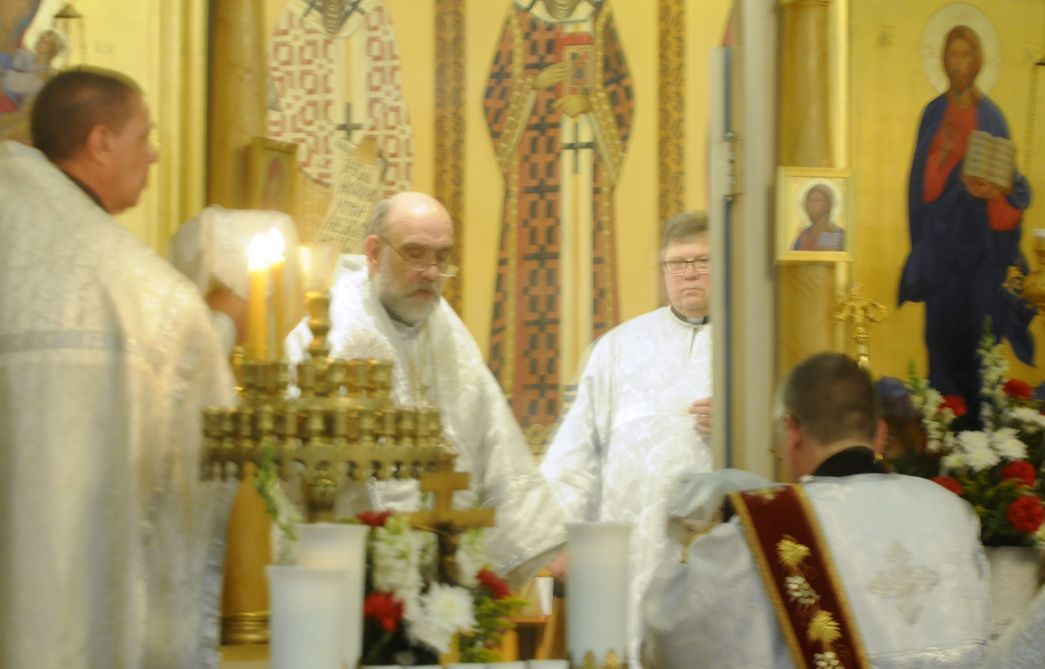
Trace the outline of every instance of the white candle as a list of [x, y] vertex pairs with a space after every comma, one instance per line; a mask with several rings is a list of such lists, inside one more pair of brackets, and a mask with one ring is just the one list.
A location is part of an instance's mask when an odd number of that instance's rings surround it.
[[341, 589], [345, 576], [344, 570], [338, 569], [292, 565], [268, 565], [267, 572], [269, 581], [270, 617], [270, 653], [272, 669], [341, 669], [340, 638], [343, 630]]
[[276, 352], [276, 357], [279, 358], [282, 347], [283, 338], [286, 334], [286, 307], [284, 291], [284, 271], [286, 263], [284, 237], [277, 228], [271, 228], [268, 233], [268, 240], [271, 257], [270, 275], [272, 286], [272, 306], [274, 329], [274, 345], [272, 350]]
[[599, 522], [595, 523], [567, 523], [568, 536], [567, 551], [569, 556], [566, 581], [567, 591], [567, 645], [572, 664], [579, 667], [589, 651], [594, 653], [597, 667], [602, 665], [611, 650], [619, 660], [624, 661], [627, 641], [629, 572], [628, 564], [631, 524], [619, 522]]
[[247, 356], [256, 360], [263, 360], [267, 357], [268, 317], [267, 303], [271, 258], [268, 251], [268, 244], [264, 235], [254, 235], [248, 247], [248, 279], [249, 283], [247, 325]]
[[299, 538], [297, 564], [304, 566], [336, 568], [344, 571], [339, 588], [343, 624], [339, 631], [341, 660], [347, 667], [357, 667], [362, 651], [363, 607], [363, 593], [365, 585], [366, 542], [369, 526], [360, 524], [316, 523], [296, 525], [296, 531]]

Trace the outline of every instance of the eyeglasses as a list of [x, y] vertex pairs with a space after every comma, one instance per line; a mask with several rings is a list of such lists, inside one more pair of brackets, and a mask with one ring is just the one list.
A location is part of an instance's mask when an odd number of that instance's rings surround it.
[[460, 267], [450, 263], [448, 259], [440, 259], [430, 260], [424, 256], [425, 250], [419, 247], [411, 248], [405, 253], [382, 236], [378, 235], [379, 238], [402, 258], [410, 270], [420, 273], [427, 271], [429, 267], [435, 266], [439, 275], [446, 278], [457, 276]]
[[683, 275], [691, 264], [698, 274], [704, 274], [710, 272], [711, 262], [710, 257], [704, 256], [686, 260], [678, 259], [674, 259], [663, 261], [662, 265], [666, 272], [673, 275]]

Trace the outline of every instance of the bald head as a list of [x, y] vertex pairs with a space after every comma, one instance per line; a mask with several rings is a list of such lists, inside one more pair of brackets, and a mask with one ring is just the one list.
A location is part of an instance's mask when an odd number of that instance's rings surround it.
[[437, 304], [447, 279], [439, 273], [439, 264], [448, 262], [453, 250], [454, 238], [453, 222], [444, 206], [434, 198], [421, 192], [402, 192], [382, 201], [375, 208], [368, 221], [365, 247], [369, 272], [382, 303], [393, 317], [410, 324], [416, 323], [428, 316]]

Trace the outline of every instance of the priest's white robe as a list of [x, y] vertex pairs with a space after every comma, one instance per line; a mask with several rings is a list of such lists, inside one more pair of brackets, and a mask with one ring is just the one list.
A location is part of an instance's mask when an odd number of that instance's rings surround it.
[[232, 402], [232, 380], [221, 345], [195, 286], [120, 225], [38, 151], [7, 142], [0, 149], [0, 547], [0, 666], [14, 669], [137, 668], [194, 669], [217, 666], [221, 569], [230, 489], [199, 481], [200, 409]]
[[[979, 540], [979, 522], [971, 507], [950, 492], [926, 479], [889, 474], [863, 474], [841, 477], [808, 477], [802, 481], [828, 546], [872, 666], [878, 669], [982, 668], [986, 642], [987, 566]], [[793, 663], [737, 518], [697, 538], [687, 550], [687, 563], [663, 564], [650, 587], [644, 607], [647, 626], [643, 659], [659, 669], [715, 669], [792, 668]]]
[[635, 659], [641, 632], [641, 603], [656, 562], [679, 554], [666, 533], [666, 500], [676, 478], [684, 472], [708, 472], [714, 465], [710, 448], [694, 430], [694, 416], [687, 411], [694, 400], [710, 396], [712, 361], [710, 325], [694, 325], [677, 317], [669, 307], [663, 307], [619, 325], [597, 341], [578, 385], [576, 398], [555, 435], [540, 467], [569, 521], [627, 521], [632, 523], [629, 606], [629, 653]]
[[[470, 473], [470, 490], [455, 493], [456, 508], [488, 507], [496, 509], [496, 526], [487, 533], [487, 553], [494, 568], [517, 583], [534, 574], [566, 540], [561, 514], [536, 466], [531, 451], [495, 379], [484, 361], [475, 340], [446, 301], [441, 300], [428, 319], [412, 328], [392, 319], [373, 291], [364, 256], [343, 256], [331, 293], [331, 329], [328, 337], [332, 356], [346, 358], [374, 357], [393, 360], [393, 399], [401, 405], [434, 406], [439, 412], [445, 437], [456, 452], [455, 470]], [[338, 514], [353, 513], [365, 508], [389, 508], [401, 511], [417, 509], [421, 499], [416, 481], [370, 481], [364, 491], [360, 485], [342, 486], [337, 503]], [[311, 337], [303, 323], [287, 338], [288, 358], [301, 359]]]
[[1039, 669], [1045, 665], [1045, 588], [1041, 588], [1028, 610], [1007, 629], [997, 641], [993, 643], [985, 666], [995, 669]]

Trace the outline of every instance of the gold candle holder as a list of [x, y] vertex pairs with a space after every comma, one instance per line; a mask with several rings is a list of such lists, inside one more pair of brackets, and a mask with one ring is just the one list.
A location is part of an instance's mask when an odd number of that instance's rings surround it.
[[600, 663], [594, 652], [589, 650], [585, 654], [581, 663], [577, 664], [571, 660], [570, 665], [576, 669], [627, 669], [627, 664], [622, 660], [612, 651], [608, 651]]

